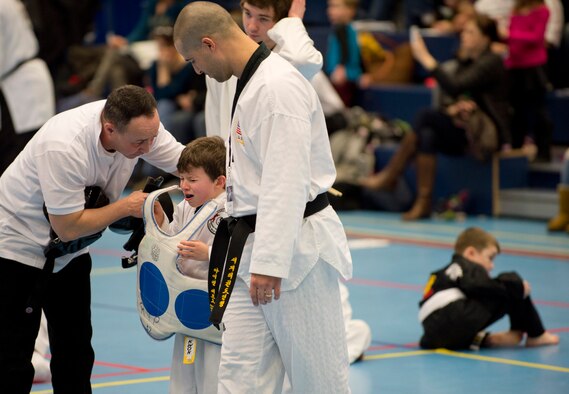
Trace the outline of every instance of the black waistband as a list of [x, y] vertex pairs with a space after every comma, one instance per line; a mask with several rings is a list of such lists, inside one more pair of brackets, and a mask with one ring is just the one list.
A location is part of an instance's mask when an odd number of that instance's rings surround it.
[[[303, 217], [306, 218], [314, 214], [319, 212], [327, 207], [330, 203], [329, 202], [328, 195], [325, 191], [325, 193], [319, 194], [313, 201], [309, 201], [306, 205]], [[250, 215], [229, 219], [240, 220], [245, 220], [254, 232], [256, 224], [256, 214], [252, 214], [254, 215]], [[231, 223], [230, 225], [230, 231], [231, 229]]]
[[[208, 288], [211, 312], [210, 321], [219, 329], [221, 320], [235, 282], [240, 262], [241, 255], [248, 236], [255, 231], [256, 215], [248, 215], [235, 218], [231, 217], [224, 219], [219, 225], [213, 242], [208, 275]], [[327, 193], [321, 193], [313, 201], [307, 202], [303, 217], [308, 217], [326, 208], [329, 204]]]

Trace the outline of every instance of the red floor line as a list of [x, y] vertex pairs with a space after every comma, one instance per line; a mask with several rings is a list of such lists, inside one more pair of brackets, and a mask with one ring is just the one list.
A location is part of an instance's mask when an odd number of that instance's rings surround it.
[[[345, 283], [359, 285], [381, 287], [392, 288], [422, 292], [423, 290], [423, 285], [415, 285], [400, 283], [383, 281], [366, 279], [358, 278], [352, 278]], [[535, 304], [554, 307], [563, 308], [569, 308], [569, 303], [567, 302], [554, 301], [540, 300], [533, 300]]]
[[[394, 243], [409, 244], [420, 246], [443, 248], [448, 249], [453, 247], [453, 243], [440, 241], [413, 239], [406, 238], [389, 235], [379, 235], [350, 231], [346, 231], [347, 237], [357, 238], [361, 238], [384, 239]], [[546, 258], [560, 260], [569, 262], [569, 254], [529, 250], [512, 248], [501, 248], [501, 252], [505, 254], [520, 256], [528, 256]]]
[[120, 364], [101, 361], [96, 360], [94, 365], [101, 366], [114, 368], [123, 369], [127, 369], [137, 371], [147, 371], [147, 369], [145, 368], [135, 366]]
[[168, 371], [171, 369], [169, 368], [160, 368], [158, 369], [142, 369], [134, 371], [124, 371], [111, 373], [99, 374], [94, 374], [90, 377], [93, 379], [101, 379], [111, 377], [123, 376], [141, 374], [145, 374], [157, 372], [163, 372]]
[[359, 278], [353, 278], [349, 280], [348, 279], [347, 283], [354, 284], [372, 286], [403, 289], [415, 291], [422, 292], [424, 287], [425, 286], [419, 285], [415, 285], [400, 283], [375, 280]]
[[562, 308], [569, 308], [569, 303], [565, 302], [550, 301], [542, 300], [534, 300], [535, 305], [536, 304], [550, 306]]
[[[443, 248], [448, 249], [453, 247], [453, 243], [442, 241], [412, 239], [390, 235], [380, 235], [358, 232], [347, 230], [346, 233], [348, 237], [355, 238], [361, 238], [384, 239], [394, 243], [409, 244], [420, 246]], [[540, 257], [560, 260], [569, 261], [569, 254], [553, 252], [537, 251], [512, 248], [502, 248], [501, 253], [519, 256], [525, 256]], [[91, 248], [90, 250], [93, 254], [107, 256], [122, 257], [129, 254], [128, 252], [112, 249], [107, 249]]]

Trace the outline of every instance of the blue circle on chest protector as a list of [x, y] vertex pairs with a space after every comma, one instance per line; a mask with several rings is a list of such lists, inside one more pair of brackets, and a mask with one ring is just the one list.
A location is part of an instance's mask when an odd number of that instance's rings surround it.
[[195, 329], [195, 330], [207, 328], [212, 324], [209, 322], [210, 310], [208, 293], [204, 291], [195, 289], [191, 289], [180, 293], [175, 302], [175, 311], [178, 318], [182, 324], [190, 329]]
[[159, 268], [151, 262], [144, 262], [140, 268], [139, 283], [141, 297], [144, 307], [149, 314], [153, 316], [160, 316], [166, 312], [169, 304], [169, 296], [168, 287], [164, 278]]

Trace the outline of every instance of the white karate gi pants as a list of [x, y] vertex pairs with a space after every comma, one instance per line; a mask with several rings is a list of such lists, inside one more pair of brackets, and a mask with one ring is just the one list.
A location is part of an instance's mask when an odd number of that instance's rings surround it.
[[293, 393], [327, 394], [332, 393], [342, 394], [350, 392], [348, 381], [349, 362], [347, 353], [346, 338], [339, 291], [338, 271], [321, 259], [296, 289], [281, 293], [280, 299], [269, 304], [257, 307], [253, 306], [246, 283], [238, 277], [223, 319], [226, 329], [224, 333], [219, 374], [219, 393], [245, 394], [266, 393], [282, 393], [285, 370], [288, 375]]
[[217, 394], [218, 373], [221, 349], [220, 345], [201, 340], [196, 340], [195, 358], [192, 364], [184, 364], [183, 360], [184, 356], [184, 341], [185, 335], [176, 333], [175, 337], [170, 377], [169, 393], [174, 394]]

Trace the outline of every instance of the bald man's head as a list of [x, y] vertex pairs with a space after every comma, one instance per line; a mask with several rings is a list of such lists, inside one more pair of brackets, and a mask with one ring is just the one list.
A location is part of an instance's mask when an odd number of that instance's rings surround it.
[[232, 31], [239, 28], [229, 13], [224, 8], [217, 4], [204, 1], [197, 1], [186, 5], [180, 13], [174, 26], [174, 41], [177, 48], [182, 53], [189, 49], [199, 46], [203, 37], [210, 37], [216, 39], [223, 39], [229, 36]]

